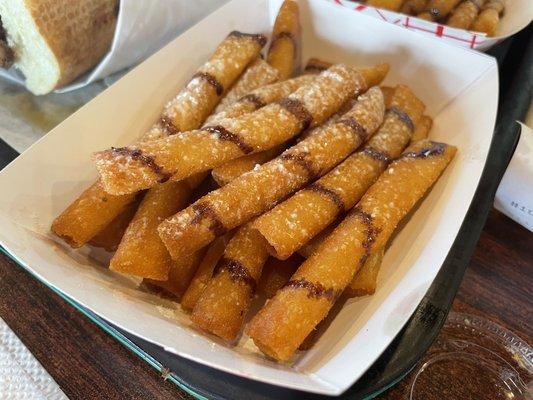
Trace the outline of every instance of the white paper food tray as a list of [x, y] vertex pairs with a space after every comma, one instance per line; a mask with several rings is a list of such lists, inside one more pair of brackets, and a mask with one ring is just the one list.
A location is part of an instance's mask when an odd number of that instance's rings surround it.
[[533, 20], [533, 0], [506, 0], [505, 9], [496, 33], [495, 37], [489, 37], [482, 33], [455, 28], [392, 11], [380, 9], [357, 2], [353, 0], [327, 0], [336, 4], [370, 16], [389, 23], [395, 24], [431, 37], [451, 43], [458, 46], [484, 51], [506, 38], [511, 36], [523, 29]]
[[89, 157], [93, 151], [129, 143], [151, 125], [163, 106], [190, 77], [231, 30], [269, 33], [281, 0], [233, 0], [159, 51], [50, 132], [0, 173], [0, 243], [22, 264], [45, 281], [112, 323], [169, 351], [210, 366], [242, 376], [281, 386], [330, 395], [340, 394], [358, 379], [394, 338], [416, 308], [438, 271], [456, 235], [471, 201], [485, 163], [494, 126], [498, 95], [498, 77], [496, 61], [488, 56], [449, 45], [341, 8], [322, 0], [300, 1], [303, 36], [303, 60], [313, 56], [326, 60], [364, 66], [384, 61], [392, 65], [386, 84], [406, 83], [427, 103], [427, 113], [434, 117], [433, 138], [459, 146], [458, 155], [409, 222], [396, 237], [385, 258], [377, 292], [372, 296], [348, 301], [315, 346], [299, 357], [293, 365], [279, 365], [265, 358], [244, 337], [236, 348], [230, 348], [195, 331], [179, 308], [155, 296], [135, 290], [138, 281], [103, 269], [97, 252], [88, 248], [75, 252], [48, 232], [51, 221], [97, 176]]

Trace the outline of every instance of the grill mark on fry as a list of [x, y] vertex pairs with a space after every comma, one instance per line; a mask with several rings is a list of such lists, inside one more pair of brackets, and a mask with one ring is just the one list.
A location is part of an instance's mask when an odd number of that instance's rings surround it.
[[162, 116], [159, 121], [159, 123], [161, 127], [168, 136], [171, 136], [179, 133], [180, 132], [179, 128], [175, 125], [171, 118], [167, 116]]
[[112, 147], [111, 150], [115, 153], [123, 156], [127, 156], [136, 161], [140, 162], [152, 170], [156, 174], [161, 178], [159, 182], [162, 183], [168, 180], [172, 174], [167, 172], [160, 166], [156, 162], [154, 157], [147, 155], [143, 154], [142, 150], [138, 149], [133, 149], [126, 147], [122, 147], [118, 148], [116, 147]]
[[221, 236], [227, 232], [227, 230], [222, 222], [219, 218], [215, 211], [206, 203], [202, 203], [198, 204], [193, 204], [192, 208], [195, 213], [195, 215], [191, 222], [193, 224], [200, 224], [203, 219], [209, 219], [211, 223], [208, 228], [216, 237]]
[[301, 289], [306, 289], [308, 298], [320, 299], [321, 297], [325, 298], [330, 301], [334, 300], [337, 296], [333, 288], [325, 288], [322, 284], [318, 283], [314, 283], [310, 282], [303, 278], [288, 281], [284, 286], [284, 288]]
[[343, 201], [339, 194], [334, 190], [326, 187], [318, 182], [315, 182], [309, 185], [307, 189], [314, 192], [325, 195], [327, 197], [334, 203], [337, 208], [339, 214], [345, 212], [345, 206]]
[[254, 40], [262, 47], [266, 44], [267, 40], [267, 39], [264, 35], [258, 34], [253, 34], [245, 33], [238, 31], [234, 31], [230, 32], [229, 36], [231, 36], [239, 38], [249, 38]]
[[384, 152], [382, 152], [371, 147], [367, 147], [361, 152], [363, 153], [378, 161], [383, 162], [388, 164], [391, 160], [390, 156]]
[[248, 144], [238, 135], [233, 133], [220, 125], [215, 126], [209, 126], [202, 129], [204, 130], [213, 133], [217, 134], [219, 139], [223, 141], [229, 141], [233, 143], [238, 146], [241, 151], [245, 154], [248, 154], [254, 151], [253, 147]]
[[216, 275], [223, 271], [227, 271], [231, 279], [235, 282], [241, 282], [251, 287], [252, 290], [255, 291], [256, 283], [255, 279], [253, 278], [243, 264], [237, 260], [230, 258], [225, 258], [225, 257], [220, 260], [215, 269], [214, 275]]
[[341, 124], [342, 124], [348, 127], [360, 138], [362, 142], [366, 141], [368, 134], [367, 130], [354, 118], [352, 117], [348, 117], [350, 118], [345, 118], [340, 120], [336, 123]]
[[366, 227], [366, 236], [362, 243], [364, 249], [364, 253], [359, 262], [359, 268], [361, 268], [365, 263], [370, 255], [372, 246], [376, 239], [376, 235], [381, 231], [373, 225], [373, 219], [372, 215], [364, 211], [361, 208], [357, 207], [353, 210], [352, 215], [360, 219]]
[[417, 152], [412, 151], [403, 153], [398, 159], [399, 160], [406, 158], [427, 158], [431, 156], [436, 156], [441, 155], [445, 152], [447, 145], [443, 143], [430, 141], [431, 146], [421, 150]]
[[240, 101], [246, 101], [251, 103], [254, 104], [255, 108], [258, 109], [263, 107], [266, 105], [260, 98], [260, 97], [255, 94], [252, 93], [241, 97]]
[[309, 111], [308, 111], [303, 103], [299, 100], [294, 99], [287, 97], [285, 97], [278, 102], [279, 105], [297, 118], [301, 125], [301, 129], [302, 131], [308, 128], [311, 123], [313, 118]]
[[192, 80], [197, 78], [205, 81], [215, 89], [217, 95], [220, 96], [224, 93], [224, 88], [222, 84], [212, 75], [208, 73], [204, 72], [196, 72], [191, 79]]
[[412, 132], [416, 129], [413, 122], [409, 115], [397, 107], [392, 106], [394, 107], [390, 107], [387, 111], [396, 115], [409, 129]]
[[321, 64], [318, 62], [314, 62], [310, 60], [307, 64], [305, 68], [305, 71], [308, 72], [322, 72], [329, 68], [329, 67], [323, 64]]
[[293, 161], [306, 171], [309, 179], [313, 179], [316, 175], [313, 170], [312, 161], [307, 159], [307, 153], [302, 153], [297, 154], [291, 153], [282, 154], [280, 157], [282, 160], [286, 160]]

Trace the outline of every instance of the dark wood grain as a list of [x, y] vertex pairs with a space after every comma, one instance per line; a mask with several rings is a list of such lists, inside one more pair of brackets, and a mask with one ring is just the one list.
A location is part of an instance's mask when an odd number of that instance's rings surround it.
[[[70, 399], [191, 399], [186, 394], [162, 378], [159, 374], [92, 323], [83, 315], [5, 256], [0, 255], [0, 315], [16, 333], [57, 382]], [[533, 332], [529, 313], [533, 308], [533, 235], [497, 211], [492, 211], [454, 305], [454, 310], [483, 316], [508, 328], [532, 344]], [[379, 398], [385, 400], [405, 399], [407, 384], [401, 383]]]
[[78, 311], [4, 255], [0, 253], [0, 315], [56, 381], [67, 396], [72, 399], [191, 399], [191, 397], [179, 391], [173, 384], [164, 381], [162, 377], [135, 355], [123, 347]]
[[[533, 234], [494, 209], [489, 216], [482, 235], [453, 305], [453, 311], [477, 315], [492, 321], [512, 331], [531, 345], [533, 341], [533, 329], [531, 315], [533, 308]], [[409, 376], [385, 394], [377, 398], [385, 400], [407, 399], [410, 380]], [[426, 400], [434, 400], [429, 395]]]

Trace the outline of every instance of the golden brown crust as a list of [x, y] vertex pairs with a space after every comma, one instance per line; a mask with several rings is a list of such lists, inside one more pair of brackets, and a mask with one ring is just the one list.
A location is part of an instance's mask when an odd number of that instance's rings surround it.
[[25, 0], [26, 6], [31, 14], [40, 32], [58, 61], [60, 70], [60, 78], [55, 88], [66, 85], [77, 77], [91, 68], [105, 55], [111, 44], [115, 29], [119, 4], [119, 0]]

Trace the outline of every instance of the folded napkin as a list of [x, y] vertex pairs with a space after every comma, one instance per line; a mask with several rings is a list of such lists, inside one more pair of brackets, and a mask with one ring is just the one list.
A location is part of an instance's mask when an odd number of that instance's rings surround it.
[[53, 379], [14, 333], [2, 319], [0, 319], [0, 398], [3, 400], [69, 400]]
[[533, 130], [524, 124], [521, 124], [521, 136], [517, 148], [501, 182], [496, 194], [494, 207], [529, 230], [533, 232]]

